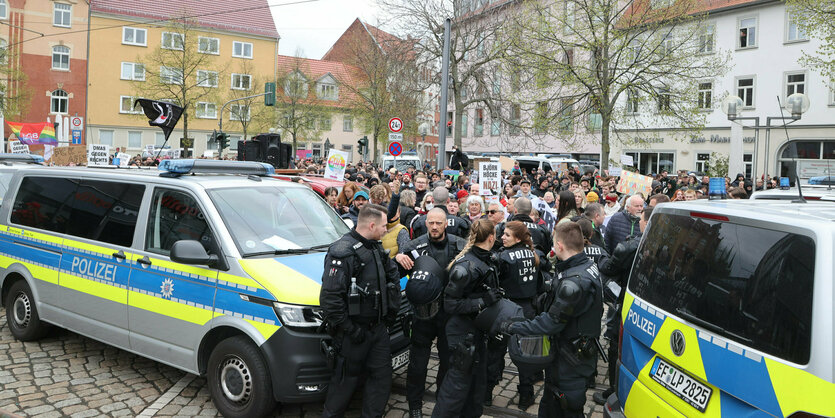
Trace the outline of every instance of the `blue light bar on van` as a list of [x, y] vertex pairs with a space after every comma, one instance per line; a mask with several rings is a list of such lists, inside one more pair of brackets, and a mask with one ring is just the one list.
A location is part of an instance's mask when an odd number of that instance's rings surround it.
[[818, 176], [816, 177], [811, 177], [809, 180], [809, 184], [812, 185], [835, 185], [835, 176]]
[[790, 179], [787, 177], [781, 177], [779, 181], [779, 185], [781, 190], [789, 190], [790, 188]]
[[265, 163], [250, 161], [234, 161], [212, 160], [186, 159], [168, 159], [162, 161], [159, 166], [159, 170], [175, 174], [233, 174], [265, 176], [274, 174], [275, 170], [272, 165]]
[[43, 157], [39, 155], [33, 154], [24, 154], [4, 153], [0, 153], [0, 162], [10, 162], [33, 163], [42, 163], [45, 161]]

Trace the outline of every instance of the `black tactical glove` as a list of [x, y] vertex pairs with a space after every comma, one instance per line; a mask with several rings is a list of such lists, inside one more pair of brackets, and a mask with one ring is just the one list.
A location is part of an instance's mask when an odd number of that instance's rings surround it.
[[366, 337], [364, 329], [358, 325], [354, 325], [350, 332], [349, 332], [348, 336], [350, 340], [353, 344], [360, 344], [364, 342]]
[[501, 322], [499, 326], [498, 330], [500, 334], [509, 335], [511, 334], [509, 330], [510, 326], [516, 322], [515, 320], [506, 320]]
[[502, 298], [502, 294], [499, 290], [494, 288], [490, 288], [483, 297], [483, 299], [485, 306], [490, 306], [498, 302]]

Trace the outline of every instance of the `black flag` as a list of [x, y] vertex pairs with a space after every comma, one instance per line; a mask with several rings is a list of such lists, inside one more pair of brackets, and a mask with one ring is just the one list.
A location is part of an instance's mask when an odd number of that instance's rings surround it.
[[170, 103], [146, 99], [137, 99], [134, 104], [134, 108], [138, 104], [142, 106], [143, 111], [148, 118], [150, 126], [159, 126], [164, 132], [166, 141], [182, 115], [183, 108]]

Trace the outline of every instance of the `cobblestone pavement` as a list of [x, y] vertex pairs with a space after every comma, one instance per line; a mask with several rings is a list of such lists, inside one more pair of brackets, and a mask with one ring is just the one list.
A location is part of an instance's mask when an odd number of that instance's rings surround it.
[[[6, 413], [19, 416], [44, 418], [65, 416], [78, 417], [108, 416], [211, 417], [219, 416], [210, 399], [204, 379], [62, 329], [55, 329], [45, 338], [38, 342], [22, 343], [12, 337], [6, 324], [5, 311], [0, 309], [0, 417]], [[485, 408], [484, 416], [505, 417], [509, 416], [528, 417], [537, 415], [538, 402], [526, 411], [518, 410], [516, 388], [518, 382], [513, 365], [509, 361], [502, 381], [494, 390], [493, 406]], [[405, 394], [406, 367], [396, 370], [387, 416], [393, 417], [409, 416]], [[321, 404], [281, 405], [275, 411], [275, 417], [308, 417], [321, 415]], [[602, 406], [594, 404], [591, 398], [593, 390], [589, 390], [586, 411], [587, 417], [602, 418]], [[431, 385], [424, 401], [424, 414], [431, 414], [434, 402], [435, 385]], [[600, 361], [597, 388], [605, 388], [606, 365]], [[347, 416], [354, 417], [359, 416], [360, 402], [357, 396]], [[434, 381], [438, 364], [434, 358], [430, 363], [430, 382]], [[542, 394], [542, 383], [535, 386], [537, 401]]]

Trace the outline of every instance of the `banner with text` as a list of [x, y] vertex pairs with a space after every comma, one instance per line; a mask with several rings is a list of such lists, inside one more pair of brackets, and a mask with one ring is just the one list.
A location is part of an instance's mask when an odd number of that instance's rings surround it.
[[648, 176], [645, 176], [628, 171], [622, 171], [616, 190], [621, 194], [632, 195], [636, 193], [642, 193], [644, 198], [648, 198], [652, 190], [652, 178]]
[[328, 155], [324, 177], [337, 180], [343, 180], [348, 158], [348, 154], [345, 152], [331, 149]]
[[483, 196], [498, 196], [502, 187], [501, 178], [501, 167], [499, 162], [480, 162], [478, 166], [480, 191]]
[[22, 143], [19, 141], [13, 140], [9, 142], [10, 152], [14, 154], [26, 154], [30, 153], [30, 149], [29, 149], [28, 145]]
[[105, 166], [109, 165], [109, 145], [95, 144], [88, 144], [88, 151], [87, 166]]

